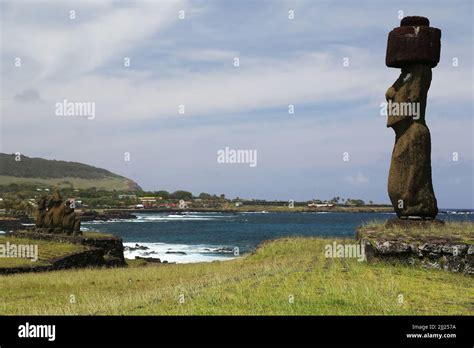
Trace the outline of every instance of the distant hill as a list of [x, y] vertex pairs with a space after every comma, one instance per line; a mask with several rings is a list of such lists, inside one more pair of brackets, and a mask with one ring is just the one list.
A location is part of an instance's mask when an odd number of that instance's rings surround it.
[[140, 186], [134, 181], [122, 176], [113, 173], [107, 170], [76, 162], [71, 162], [54, 160], [50, 160], [39, 158], [32, 158], [22, 155], [20, 161], [15, 161], [15, 155], [0, 153], [0, 185], [7, 185], [13, 183], [19, 184], [24, 183], [53, 186], [66, 187], [73, 187], [79, 189], [84, 189], [94, 187], [98, 189], [113, 190], [141, 190]]

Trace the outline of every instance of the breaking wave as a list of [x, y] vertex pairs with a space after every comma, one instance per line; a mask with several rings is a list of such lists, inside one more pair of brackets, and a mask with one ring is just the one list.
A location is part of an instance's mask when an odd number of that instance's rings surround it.
[[141, 242], [139, 243], [124, 243], [124, 256], [128, 259], [135, 259], [136, 256], [154, 258], [158, 258], [162, 261], [180, 263], [190, 263], [205, 262], [229, 260], [235, 258], [233, 247], [226, 246], [204, 245], [170, 244], [156, 242], [152, 243]]

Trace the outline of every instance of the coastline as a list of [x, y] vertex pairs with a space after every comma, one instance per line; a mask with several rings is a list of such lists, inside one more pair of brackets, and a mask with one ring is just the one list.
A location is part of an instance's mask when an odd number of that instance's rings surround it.
[[163, 208], [127, 209], [103, 209], [104, 214], [118, 212], [134, 214], [139, 213], [190, 213], [194, 212], [199, 213], [241, 213], [264, 212], [283, 212], [287, 213], [316, 212], [345, 212], [349, 213], [382, 212], [394, 212], [393, 207], [388, 205], [358, 206], [340, 206], [328, 207], [310, 208], [302, 206], [295, 206], [293, 209], [286, 206], [262, 205], [256, 205], [254, 206], [247, 206], [227, 208], [191, 208], [183, 209]]

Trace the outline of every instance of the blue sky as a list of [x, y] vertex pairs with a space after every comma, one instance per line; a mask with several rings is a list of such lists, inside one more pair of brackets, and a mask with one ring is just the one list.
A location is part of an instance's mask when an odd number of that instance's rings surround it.
[[[74, 1], [61, 3], [45, 2], [1, 1], [1, 152], [19, 152], [28, 156], [77, 161], [105, 168], [133, 179], [146, 189], [189, 190], [196, 194], [206, 192], [251, 198], [284, 199], [327, 199], [334, 196], [357, 198], [383, 203], [389, 202], [386, 185], [394, 134], [379, 111], [386, 90], [396, 79], [401, 71], [384, 66], [387, 33], [399, 24], [399, 10], [405, 15], [423, 15], [430, 19], [431, 25], [442, 30], [441, 63], [434, 69], [426, 118], [432, 134], [432, 159], [434, 188], [440, 207], [473, 208], [473, 77], [473, 2], [467, 1], [257, 1], [248, 1], [154, 1], [122, 2]], [[96, 117], [92, 120], [82, 117], [59, 118], [54, 113], [54, 104], [65, 99], [80, 102], [88, 101], [96, 104]], [[258, 165], [254, 168], [244, 164], [222, 164], [217, 162], [217, 151], [226, 148], [258, 150]], [[288, 114], [288, 104], [295, 105], [295, 115]], [[185, 104], [185, 115], [178, 114], [179, 104]], [[123, 67], [125, 57], [130, 57], [130, 67]], [[288, 10], [294, 10], [295, 19], [288, 19]], [[13, 65], [17, 57], [21, 58], [21, 67]], [[130, 162], [124, 161], [124, 152], [130, 153]], [[181, 9], [186, 14], [184, 19], [177, 18]], [[343, 161], [343, 152], [349, 153], [349, 161]], [[459, 161], [453, 161], [453, 152], [459, 153]], [[349, 58], [349, 66], [343, 67], [344, 57]], [[75, 11], [75, 19], [69, 19], [71, 9]], [[232, 66], [237, 56], [241, 66]], [[455, 57], [459, 66], [452, 66]]]

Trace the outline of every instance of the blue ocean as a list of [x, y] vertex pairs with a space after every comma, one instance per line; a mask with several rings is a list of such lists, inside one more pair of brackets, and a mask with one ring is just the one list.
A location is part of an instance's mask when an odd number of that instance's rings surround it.
[[[290, 236], [354, 237], [356, 228], [368, 222], [386, 220], [396, 216], [392, 213], [338, 213], [334, 212], [282, 213], [261, 212], [257, 213], [204, 213], [200, 212], [176, 213], [137, 213], [137, 219], [123, 220], [82, 222], [83, 230], [95, 230], [113, 233], [121, 237], [126, 248], [125, 255], [128, 259], [137, 256], [159, 258], [163, 261], [182, 263], [202, 262], [228, 259], [251, 252], [264, 241]], [[439, 219], [447, 221], [474, 221], [473, 211], [464, 211], [448, 210], [438, 215]]]

